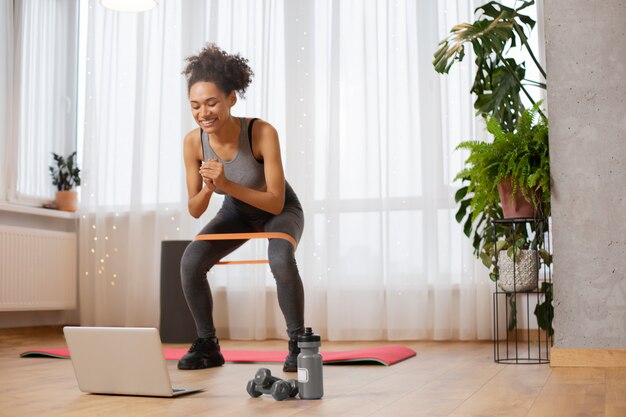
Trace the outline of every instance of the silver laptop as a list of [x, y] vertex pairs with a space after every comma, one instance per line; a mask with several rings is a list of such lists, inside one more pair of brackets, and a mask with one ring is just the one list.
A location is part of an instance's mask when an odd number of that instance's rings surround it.
[[163, 355], [160, 337], [157, 329], [153, 328], [79, 327], [65, 326], [64, 333], [80, 390], [88, 393], [169, 397], [177, 396], [202, 390], [195, 388], [172, 388], [166, 362]]

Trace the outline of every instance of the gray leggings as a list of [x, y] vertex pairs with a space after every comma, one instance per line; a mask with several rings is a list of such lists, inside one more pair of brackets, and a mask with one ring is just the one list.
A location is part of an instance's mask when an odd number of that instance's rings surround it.
[[[213, 319], [213, 300], [206, 274], [218, 261], [242, 245], [246, 241], [240, 240], [224, 240], [222, 241], [193, 241], [187, 246], [181, 261], [181, 274], [182, 286], [186, 300], [195, 321], [198, 337], [205, 338], [215, 337], [215, 329]], [[302, 208], [293, 190], [288, 186], [286, 192], [284, 210], [278, 215], [273, 215], [226, 195], [223, 205], [217, 214], [198, 234], [261, 232], [281, 232], [289, 234], [298, 242], [301, 236], [304, 224], [304, 218]], [[302, 282], [295, 259], [295, 250], [291, 243], [283, 239], [278, 238], [268, 240], [268, 258], [271, 270], [277, 285], [278, 302], [286, 321], [287, 332], [291, 339], [304, 332], [304, 294]]]

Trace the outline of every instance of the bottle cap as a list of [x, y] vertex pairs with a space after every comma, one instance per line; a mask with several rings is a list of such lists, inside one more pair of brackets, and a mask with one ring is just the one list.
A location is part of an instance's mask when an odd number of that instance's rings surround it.
[[308, 327], [305, 328], [305, 332], [303, 335], [299, 335], [298, 338], [298, 342], [308, 343], [309, 342], [320, 342], [322, 338], [318, 335], [313, 333], [312, 328]]

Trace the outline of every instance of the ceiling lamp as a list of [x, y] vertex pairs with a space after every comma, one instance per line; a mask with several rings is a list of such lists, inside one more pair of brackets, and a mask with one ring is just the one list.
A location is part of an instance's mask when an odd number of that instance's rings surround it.
[[101, 5], [106, 8], [116, 11], [125, 12], [144, 12], [152, 9], [158, 5], [157, 0], [100, 0]]

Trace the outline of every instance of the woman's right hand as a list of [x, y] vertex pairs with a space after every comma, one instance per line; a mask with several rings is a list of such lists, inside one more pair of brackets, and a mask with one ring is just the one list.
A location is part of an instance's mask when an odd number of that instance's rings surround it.
[[206, 161], [201, 164], [199, 171], [199, 173], [205, 186], [207, 187], [209, 191], [215, 191], [216, 187], [213, 180], [210, 178], [209, 174], [208, 161]]
[[198, 140], [200, 136], [200, 129], [196, 128], [188, 133], [184, 139], [184, 150], [185, 172], [188, 197], [188, 208], [189, 212], [194, 218], [198, 218], [206, 211], [212, 194], [215, 189], [215, 185], [206, 174], [203, 175], [202, 151], [200, 139]]

